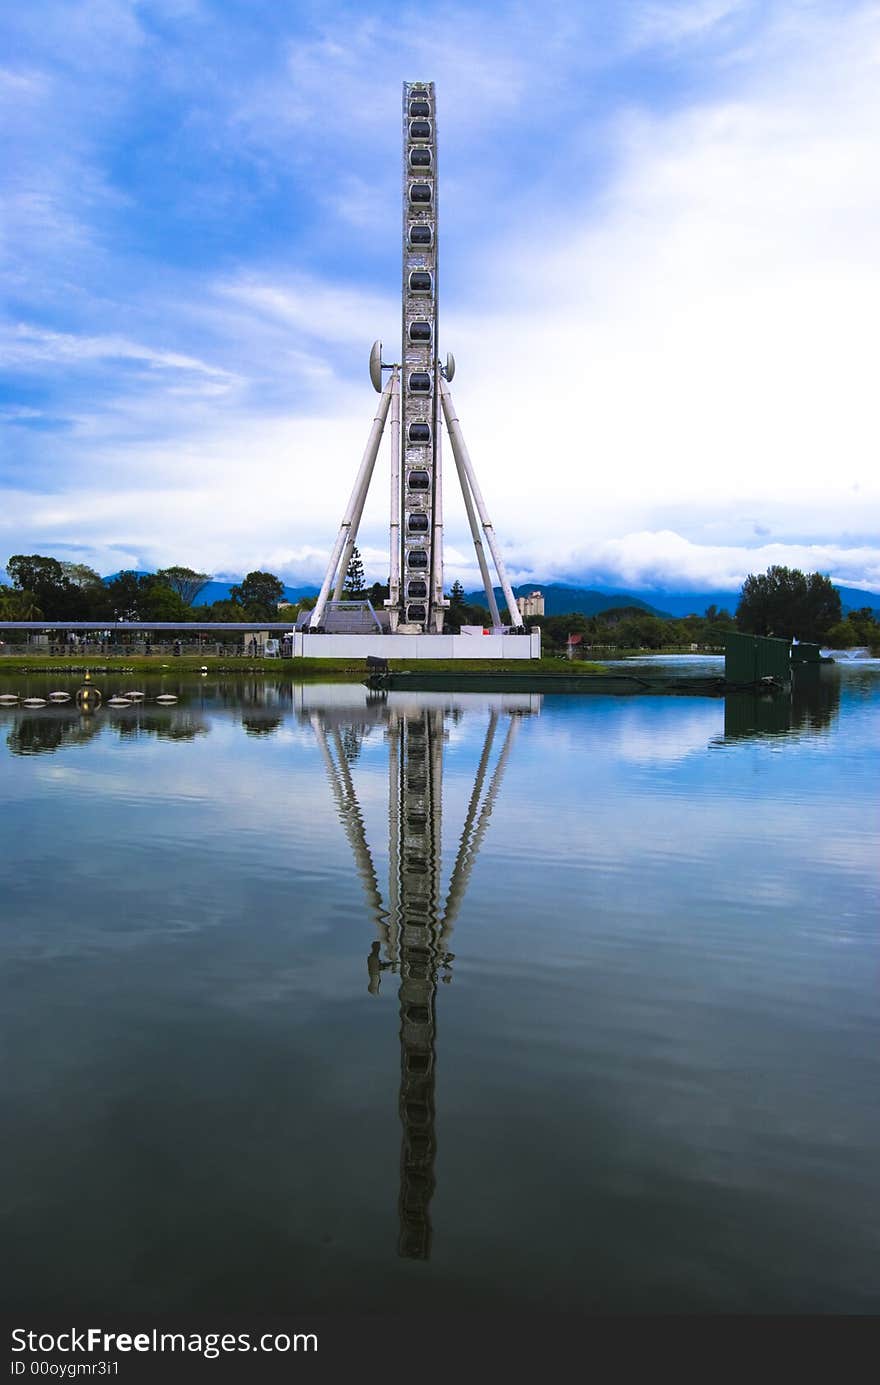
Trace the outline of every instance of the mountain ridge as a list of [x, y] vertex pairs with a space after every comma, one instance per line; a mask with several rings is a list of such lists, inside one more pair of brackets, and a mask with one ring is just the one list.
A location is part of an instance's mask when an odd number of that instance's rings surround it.
[[[634, 606], [665, 618], [676, 618], [692, 614], [703, 615], [708, 606], [715, 605], [719, 610], [725, 608], [733, 615], [739, 600], [739, 591], [721, 590], [686, 591], [673, 589], [656, 589], [639, 592], [615, 588], [602, 583], [583, 585], [568, 583], [535, 581], [517, 585], [513, 589], [517, 598], [538, 590], [545, 594], [545, 615], [580, 614], [591, 615], [620, 606]], [[880, 595], [866, 590], [834, 583], [841, 597], [844, 612], [867, 607], [880, 614]], [[193, 604], [202, 606], [229, 599], [231, 588], [244, 580], [231, 578], [227, 581], [211, 579]], [[319, 588], [314, 584], [289, 585], [284, 584], [284, 600], [295, 603], [306, 597], [317, 595]], [[470, 604], [485, 605], [485, 591], [466, 592], [465, 599]], [[496, 586], [495, 593], [501, 610], [505, 605], [501, 589]], [[102, 578], [106, 583], [119, 574], [114, 573]]]
[[[662, 589], [639, 593], [611, 588], [602, 584], [586, 587], [565, 583], [532, 582], [513, 587], [514, 595], [518, 598], [539, 590], [545, 597], [545, 616], [580, 613], [588, 616], [621, 606], [635, 606], [663, 618], [679, 618], [692, 614], [703, 615], [711, 604], [734, 615], [741, 592], [726, 590], [681, 591]], [[844, 613], [867, 606], [880, 614], [880, 595], [861, 589], [833, 583], [840, 595]], [[466, 600], [472, 604], [485, 605], [485, 591], [475, 591], [466, 594]], [[500, 588], [495, 587], [495, 594], [501, 610], [506, 605]]]

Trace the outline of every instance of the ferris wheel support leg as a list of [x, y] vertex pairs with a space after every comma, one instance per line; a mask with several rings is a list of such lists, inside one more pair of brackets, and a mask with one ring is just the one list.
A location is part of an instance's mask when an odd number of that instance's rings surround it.
[[396, 628], [400, 610], [400, 573], [401, 551], [400, 524], [401, 494], [400, 467], [400, 383], [398, 370], [395, 366], [392, 374], [391, 421], [391, 480], [389, 598], [385, 604], [391, 613], [390, 619], [392, 631]]
[[[343, 550], [336, 577], [336, 584], [334, 592], [334, 600], [342, 599], [345, 579], [357, 537], [372, 474], [372, 467], [361, 490]], [[394, 424], [394, 409], [395, 401], [399, 401], [399, 386], [396, 394], [394, 387], [397, 368], [395, 368], [390, 383], [392, 388], [391, 395], [392, 428]]]
[[433, 559], [433, 571], [431, 601], [431, 612], [436, 632], [442, 633], [445, 613], [448, 603], [444, 596], [443, 511], [442, 484], [442, 441], [440, 427], [440, 410], [438, 401], [434, 418], [434, 430], [436, 443], [434, 487], [433, 531], [432, 549]]
[[[383, 390], [359, 470], [328, 565], [318, 599], [309, 623], [309, 629], [314, 631], [321, 625], [330, 590], [349, 536], [353, 547], [357, 528], [374, 467], [386, 421], [392, 392], [393, 378]], [[345, 568], [341, 568], [344, 581]]]
[[453, 451], [474, 546], [493, 625], [497, 627], [501, 624], [500, 616], [479, 527], [479, 523], [475, 510], [466, 475], [460, 463], [453, 443]]
[[[441, 376], [440, 387], [443, 409], [460, 478], [464, 472], [463, 491], [465, 478], [472, 495], [490, 550], [513, 627], [522, 627], [523, 620], [508, 577], [506, 569], [466, 446], [448, 385]], [[492, 593], [490, 607], [494, 620], [500, 624], [496, 602]], [[483, 572], [489, 598], [491, 588], [487, 572]], [[480, 549], [476, 552], [479, 560]], [[467, 494], [464, 500], [467, 507]]]
[[451, 883], [438, 940], [442, 949], [452, 929], [474, 865], [487, 830], [512, 746], [519, 728], [520, 718], [511, 714], [507, 732], [468, 847], [458, 879], [454, 881], [457, 892], [453, 894], [453, 880]]
[[498, 723], [499, 713], [494, 707], [490, 712], [490, 718], [486, 733], [482, 755], [479, 764], [460, 839], [460, 843], [449, 884], [446, 901], [441, 921], [442, 936], [445, 940], [451, 932], [457, 915], [470, 870], [468, 863], [473, 849], [472, 833]]

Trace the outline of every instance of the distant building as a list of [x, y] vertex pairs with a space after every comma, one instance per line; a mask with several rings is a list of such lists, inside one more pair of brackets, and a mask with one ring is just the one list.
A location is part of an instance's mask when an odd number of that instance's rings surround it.
[[520, 596], [517, 598], [523, 619], [531, 617], [544, 615], [544, 597], [542, 591], [536, 590], [525, 596]]

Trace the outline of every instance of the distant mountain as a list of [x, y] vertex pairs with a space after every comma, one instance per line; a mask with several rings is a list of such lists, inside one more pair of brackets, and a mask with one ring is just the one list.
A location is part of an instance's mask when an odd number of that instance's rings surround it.
[[[638, 594], [597, 584], [588, 588], [566, 583], [544, 583], [539, 581], [513, 587], [517, 598], [539, 589], [545, 596], [545, 615], [558, 615], [578, 612], [587, 615], [622, 606], [635, 606], [656, 615], [678, 617], [694, 614], [703, 615], [710, 604], [734, 614], [739, 600], [739, 591], [721, 590], [685, 591], [670, 589], [656, 589]], [[880, 595], [866, 590], [835, 584], [840, 595], [844, 612], [869, 607], [880, 619]], [[240, 582], [242, 578], [225, 581], [211, 580], [195, 601], [196, 606], [209, 605], [216, 601], [229, 599], [232, 586]], [[318, 586], [284, 586], [284, 599], [295, 604], [305, 597], [318, 595]], [[485, 591], [468, 592], [465, 599], [472, 604], [485, 605]], [[501, 610], [505, 607], [501, 588], [496, 587], [495, 594]], [[103, 579], [107, 583], [119, 574], [114, 572]]]
[[[541, 591], [545, 600], [545, 615], [550, 616], [574, 613], [593, 615], [599, 612], [625, 606], [634, 606], [656, 615], [664, 614], [641, 598], [626, 592], [605, 592], [554, 583], [530, 583], [512, 588], [516, 597], [526, 596], [535, 591]], [[468, 603], [486, 606], [486, 592], [481, 590], [466, 594], [465, 599]], [[504, 609], [506, 604], [501, 589], [496, 587], [494, 591], [500, 610]]]
[[719, 610], [725, 609], [733, 616], [739, 601], [739, 590], [733, 591], [725, 590], [679, 591], [662, 589], [650, 591], [650, 597], [664, 614], [677, 618], [694, 614], [702, 616], [708, 607], [713, 605]]
[[[693, 614], [703, 615], [710, 604], [734, 614], [739, 601], [739, 590], [715, 590], [689, 591], [657, 589], [639, 594], [599, 586], [584, 588], [568, 584], [535, 582], [514, 587], [514, 593], [518, 598], [537, 590], [545, 596], [545, 616], [575, 613], [590, 615], [620, 606], [636, 606], [656, 615], [676, 618]], [[840, 595], [844, 611], [869, 607], [880, 617], [880, 594], [835, 584]], [[485, 605], [485, 591], [467, 593], [466, 599], [469, 603]], [[505, 604], [500, 588], [495, 587], [495, 594], [501, 610]]]
[[[208, 582], [193, 604], [197, 606], [210, 605], [216, 601], [229, 600], [232, 586], [239, 584], [244, 578], [236, 578], [228, 582], [213, 580]], [[295, 587], [285, 585], [283, 599], [296, 604], [306, 596], [317, 595], [319, 588], [314, 585]], [[103, 583], [109, 583], [121, 573], [115, 572], [102, 578]], [[147, 570], [134, 570], [137, 576], [145, 576], [152, 575]]]
[[[703, 615], [708, 606], [713, 604], [719, 609], [727, 609], [731, 615], [735, 614], [740, 594], [740, 590], [684, 591], [655, 589], [648, 593], [643, 593], [667, 614], [678, 617], [694, 614]], [[834, 584], [840, 595], [844, 614], [850, 609], [858, 609], [867, 606], [880, 611], [880, 595], [860, 589]]]
[[[196, 599], [194, 606], [209, 605], [217, 601], [229, 600], [232, 587], [238, 584], [244, 579], [240, 578], [226, 582], [211, 580]], [[314, 585], [298, 586], [294, 587], [285, 585], [283, 600], [296, 603], [305, 597], [317, 595], [319, 588]]]
[[880, 617], [880, 594], [834, 584], [839, 592], [845, 613], [851, 610], [857, 610], [868, 606], [874, 613], [875, 617]]

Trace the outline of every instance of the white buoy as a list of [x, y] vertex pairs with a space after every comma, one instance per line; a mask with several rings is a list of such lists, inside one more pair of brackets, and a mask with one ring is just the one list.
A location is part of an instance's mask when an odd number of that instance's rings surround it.
[[179, 700], [176, 695], [168, 694], [161, 694], [156, 697], [156, 702], [162, 704], [170, 704], [175, 703]]
[[145, 699], [145, 693], [141, 691], [130, 691], [125, 692], [124, 696], [133, 701], [139, 701]]
[[19, 694], [0, 694], [0, 705], [11, 706], [17, 704], [19, 701]]
[[31, 708], [44, 707], [46, 704], [46, 699], [38, 697], [31, 697], [22, 699], [22, 705]]
[[71, 693], [59, 690], [48, 693], [48, 698], [49, 702], [56, 703], [63, 703], [71, 700]]
[[132, 705], [131, 701], [127, 697], [119, 696], [115, 696], [107, 699], [107, 705], [117, 707], [124, 706], [128, 707]]

